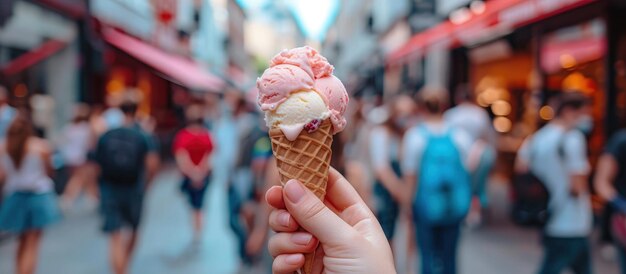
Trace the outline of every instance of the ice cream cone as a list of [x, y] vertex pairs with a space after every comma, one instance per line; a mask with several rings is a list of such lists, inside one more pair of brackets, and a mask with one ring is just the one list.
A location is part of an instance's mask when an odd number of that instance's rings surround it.
[[[289, 179], [295, 179], [301, 182], [321, 200], [323, 200], [326, 193], [326, 189], [328, 177], [328, 172], [332, 153], [331, 146], [333, 139], [333, 132], [332, 125], [329, 119], [325, 119], [317, 130], [310, 132], [303, 130], [294, 141], [289, 141], [280, 129], [275, 127], [270, 129], [269, 133], [272, 144], [272, 148], [277, 164], [282, 184], [284, 185]], [[313, 262], [315, 257], [315, 253], [305, 254], [305, 264], [301, 270], [301, 274], [308, 274], [312, 273]]]

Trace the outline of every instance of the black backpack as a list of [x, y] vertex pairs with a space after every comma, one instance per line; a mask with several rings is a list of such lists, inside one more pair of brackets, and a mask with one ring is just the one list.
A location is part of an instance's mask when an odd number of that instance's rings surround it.
[[[549, 207], [550, 197], [550, 193], [545, 184], [529, 167], [526, 172], [516, 174], [513, 179], [512, 185], [513, 191], [513, 201], [511, 211], [511, 217], [514, 223], [521, 226], [543, 228], [547, 223], [551, 216]], [[562, 136], [558, 149], [559, 158], [563, 160], [563, 155]], [[536, 159], [531, 142], [529, 150], [531, 148], [529, 163]]]
[[139, 130], [131, 128], [119, 128], [108, 131], [100, 139], [96, 152], [96, 158], [101, 168], [102, 179], [107, 182], [115, 184], [123, 184], [128, 185], [138, 183], [144, 168], [144, 163], [148, 150], [148, 145], [145, 137]]
[[535, 227], [541, 227], [545, 226], [549, 219], [550, 215], [549, 208], [550, 194], [545, 185], [539, 178], [530, 171], [515, 175], [513, 182], [513, 202], [511, 212], [511, 217], [514, 223], [522, 226]]

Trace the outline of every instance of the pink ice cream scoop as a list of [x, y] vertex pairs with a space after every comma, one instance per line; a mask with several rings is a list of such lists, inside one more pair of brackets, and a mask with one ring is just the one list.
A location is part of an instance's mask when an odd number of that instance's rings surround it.
[[317, 92], [325, 99], [331, 113], [331, 121], [333, 125], [334, 133], [340, 132], [345, 128], [346, 120], [344, 116], [349, 100], [347, 92], [344, 85], [338, 78], [332, 75], [323, 78], [317, 79], [316, 78], [314, 87]]
[[[313, 48], [306, 46], [287, 50], [283, 50], [271, 60], [270, 66], [257, 81], [257, 86], [259, 91], [258, 102], [262, 110], [266, 112], [266, 122], [270, 125], [281, 124], [283, 128], [286, 121], [297, 121], [298, 133], [311, 119], [311, 115], [316, 116], [315, 120], [329, 118], [333, 126], [333, 135], [345, 129], [346, 123], [344, 116], [348, 103], [348, 94], [342, 82], [336, 77], [332, 75], [334, 68], [328, 61]], [[316, 95], [306, 95], [299, 92], [312, 91], [320, 97], [319, 103], [323, 111], [314, 103]], [[294, 92], [298, 92], [299, 100], [290, 100], [286, 102]], [[301, 111], [308, 111], [310, 115], [302, 115]], [[295, 128], [294, 124], [289, 128]]]
[[274, 110], [278, 105], [286, 100], [290, 93], [296, 91], [313, 89], [314, 81], [312, 77], [299, 67], [285, 64], [281, 64], [266, 69], [262, 76], [257, 81], [257, 86], [259, 90], [258, 102], [263, 111]]
[[312, 77], [316, 79], [326, 77], [332, 75], [334, 68], [327, 60], [326, 58], [321, 55], [314, 49], [308, 46], [304, 46], [288, 50], [284, 50], [275, 56], [271, 61], [270, 67], [281, 64], [287, 64], [297, 66], [304, 70]]

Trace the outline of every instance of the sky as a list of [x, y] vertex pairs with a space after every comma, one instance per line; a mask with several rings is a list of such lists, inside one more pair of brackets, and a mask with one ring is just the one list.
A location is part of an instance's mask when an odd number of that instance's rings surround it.
[[[286, 2], [296, 18], [305, 35], [309, 38], [314, 40], [321, 41], [325, 38], [326, 32], [334, 20], [339, 8], [339, 0], [286, 0]], [[272, 0], [238, 0], [245, 10], [254, 10], [265, 5], [269, 4]]]

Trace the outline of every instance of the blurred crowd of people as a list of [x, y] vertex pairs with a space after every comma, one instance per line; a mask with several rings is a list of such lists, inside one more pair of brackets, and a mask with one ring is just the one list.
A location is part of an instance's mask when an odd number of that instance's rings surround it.
[[[161, 153], [169, 150], [181, 175], [180, 190], [186, 196], [190, 211], [190, 242], [197, 247], [203, 236], [205, 193], [212, 179], [217, 161], [226, 165], [229, 225], [236, 238], [241, 262], [240, 273], [248, 273], [257, 266], [269, 271], [267, 248], [268, 218], [271, 210], [263, 198], [266, 190], [280, 183], [264, 119], [254, 100], [242, 93], [229, 91], [219, 99], [212, 97], [195, 97], [183, 107], [179, 128], [166, 149], [155, 131], [155, 120], [137, 112], [141, 97], [129, 91], [107, 101], [107, 109], [81, 104], [76, 106], [74, 115], [55, 140], [46, 140], [37, 135], [28, 109], [15, 109], [7, 104], [6, 89], [0, 87], [0, 162], [3, 194], [0, 207], [0, 230], [17, 233], [16, 271], [21, 274], [34, 273], [43, 230], [62, 218], [63, 213], [76, 206], [76, 198], [84, 193], [90, 203], [98, 206], [104, 232], [109, 238], [110, 267], [115, 274], [127, 273], [137, 241], [144, 197], [162, 164]], [[489, 176], [496, 160], [496, 137], [488, 112], [475, 103], [474, 93], [466, 84], [455, 89], [452, 101], [447, 90], [426, 88], [413, 95], [402, 94], [389, 97], [367, 96], [352, 97], [348, 113], [348, 127], [334, 138], [331, 165], [344, 175], [374, 212], [388, 240], [393, 244], [396, 237], [409, 240], [409, 245], [393, 247], [397, 255], [401, 253], [408, 258], [406, 266], [398, 267], [409, 273], [417, 272], [414, 266], [420, 257], [421, 273], [458, 273], [457, 252], [463, 226], [476, 227], [482, 223], [485, 210], [489, 205], [487, 191]], [[533, 224], [543, 235], [544, 259], [537, 271], [542, 274], [561, 273], [566, 269], [582, 274], [592, 272], [589, 241], [593, 226], [589, 178], [592, 169], [587, 158], [584, 130], [590, 126], [589, 99], [577, 92], [564, 92], [552, 101], [556, 117], [526, 140], [518, 154], [512, 186], [514, 219], [523, 225]], [[626, 270], [626, 167], [626, 133], [620, 132], [611, 139], [598, 165], [594, 184], [598, 193], [614, 211], [610, 223], [622, 263]], [[63, 183], [55, 182], [53, 158], [60, 158], [69, 175]], [[543, 191], [524, 193], [524, 186], [537, 184]], [[227, 144], [221, 143], [223, 133], [234, 139]]]

